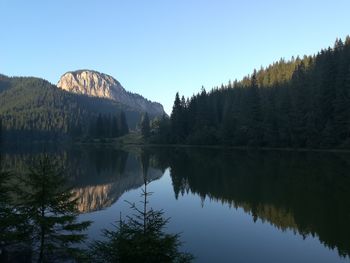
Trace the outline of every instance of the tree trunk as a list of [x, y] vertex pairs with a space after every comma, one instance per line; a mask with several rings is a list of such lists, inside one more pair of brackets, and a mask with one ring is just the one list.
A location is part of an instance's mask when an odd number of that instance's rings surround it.
[[[41, 230], [40, 237], [40, 252], [39, 256], [38, 263], [42, 263], [44, 258], [44, 253], [45, 237], [45, 229], [43, 223], [41, 223], [40, 232]], [[41, 219], [43, 219], [45, 215], [45, 210], [43, 207], [41, 210]]]
[[144, 187], [145, 188], [144, 195], [144, 212], [143, 216], [144, 222], [144, 234], [146, 234], [146, 230], [147, 226], [146, 225], [147, 221], [146, 223], [147, 209], [147, 180], [145, 176]]

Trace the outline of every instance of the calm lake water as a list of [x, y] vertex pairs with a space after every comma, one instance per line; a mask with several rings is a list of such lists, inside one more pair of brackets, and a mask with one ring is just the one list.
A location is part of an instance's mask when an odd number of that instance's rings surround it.
[[148, 187], [153, 193], [150, 199], [150, 206], [156, 209], [163, 209], [166, 217], [171, 217], [166, 231], [174, 233], [181, 233], [181, 239], [184, 243], [183, 250], [190, 252], [196, 257], [197, 262], [349, 262], [350, 248], [350, 154], [340, 153], [230, 150], [181, 148], [135, 149], [129, 152], [119, 150], [108, 147], [29, 147], [25, 149], [3, 149], [1, 163], [4, 168], [22, 172], [35, 156], [48, 152], [69, 174], [79, 203], [80, 219], [95, 221], [88, 231], [89, 239], [101, 239], [101, 229], [110, 228], [115, 221], [131, 212], [126, 201], [139, 203], [144, 173], [151, 182]]

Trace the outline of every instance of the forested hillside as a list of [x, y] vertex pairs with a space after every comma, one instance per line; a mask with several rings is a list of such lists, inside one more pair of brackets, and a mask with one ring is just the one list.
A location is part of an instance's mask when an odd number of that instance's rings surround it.
[[[139, 121], [141, 113], [136, 112], [129, 109], [125, 106], [107, 99], [96, 98], [68, 93], [59, 89], [55, 86], [42, 79], [30, 77], [18, 77], [10, 78], [0, 74], [0, 117], [2, 124], [2, 134], [3, 140], [11, 141], [20, 140], [35, 140], [60, 139], [75, 136], [87, 136], [99, 134], [103, 136], [108, 133], [99, 129], [90, 126], [98, 121], [104, 120], [103, 128], [118, 123], [117, 118], [125, 117], [130, 127], [135, 127]], [[125, 115], [120, 113], [125, 110]]]
[[159, 143], [198, 144], [219, 144], [239, 146], [318, 148], [350, 147], [350, 36], [344, 41], [336, 40], [334, 47], [323, 50], [316, 55], [293, 58], [289, 61], [281, 60], [267, 67], [254, 72], [242, 80], [217, 87], [208, 92], [203, 87], [201, 92], [188, 99], [176, 95], [170, 120], [164, 119], [155, 126], [153, 140]]

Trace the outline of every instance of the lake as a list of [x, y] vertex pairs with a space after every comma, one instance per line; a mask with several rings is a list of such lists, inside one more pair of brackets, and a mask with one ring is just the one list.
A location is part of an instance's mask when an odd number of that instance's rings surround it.
[[94, 221], [88, 232], [89, 239], [101, 239], [101, 229], [110, 229], [115, 221], [131, 213], [128, 202], [139, 204], [144, 174], [150, 181], [149, 190], [153, 192], [149, 205], [155, 209], [163, 209], [165, 216], [170, 218], [166, 231], [173, 233], [181, 233], [181, 239], [184, 243], [182, 248], [195, 256], [197, 262], [349, 262], [350, 246], [350, 153], [279, 151], [267, 151], [182, 148], [136, 148], [128, 151], [115, 149], [107, 146], [72, 146], [68, 147], [53, 145], [2, 149], [1, 164], [3, 168], [23, 172], [34, 157], [46, 152], [53, 156], [58, 164], [63, 166], [70, 177], [78, 203], [81, 220], [90, 220]]

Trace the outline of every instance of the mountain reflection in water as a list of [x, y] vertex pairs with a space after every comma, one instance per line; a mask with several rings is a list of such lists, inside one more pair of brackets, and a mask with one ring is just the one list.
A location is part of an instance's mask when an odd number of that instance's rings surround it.
[[[291, 230], [302, 237], [315, 236], [327, 247], [337, 250], [340, 256], [349, 257], [350, 250], [350, 155], [345, 153], [266, 151], [224, 150], [212, 149], [174, 148], [155, 148], [139, 149], [129, 153], [111, 148], [83, 147], [73, 147], [50, 152], [57, 162], [65, 168], [71, 179], [81, 212], [86, 213], [107, 208], [114, 204], [125, 192], [142, 186], [143, 180], [142, 174], [146, 161], [148, 178], [153, 181], [161, 178], [165, 170], [169, 168], [172, 186], [176, 199], [183, 195], [199, 195], [203, 200], [207, 198], [217, 202], [225, 203], [234, 208], [242, 208], [255, 221], [259, 219], [283, 231]], [[6, 152], [2, 153], [2, 164], [4, 168], [24, 171], [25, 166], [38, 152]]]

